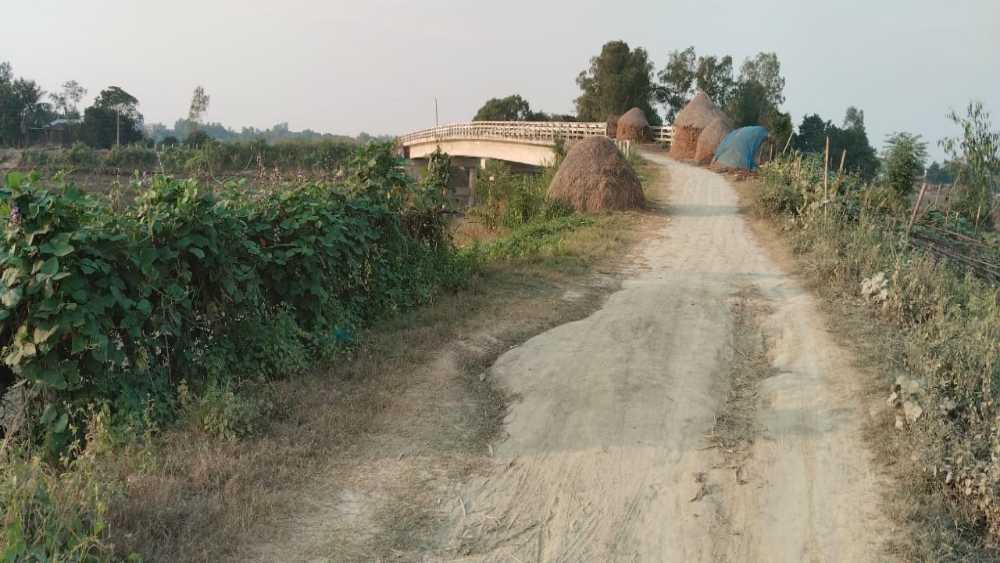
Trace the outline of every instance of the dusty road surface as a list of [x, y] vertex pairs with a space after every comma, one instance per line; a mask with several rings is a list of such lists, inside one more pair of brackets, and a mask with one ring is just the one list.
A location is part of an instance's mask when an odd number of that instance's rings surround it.
[[[766, 255], [738, 210], [737, 195], [724, 177], [650, 153], [647, 157], [670, 172], [669, 225], [641, 249], [638, 268], [600, 310], [585, 319], [551, 329], [501, 356], [486, 374], [512, 398], [503, 438], [494, 445], [494, 457], [487, 471], [456, 488], [444, 550], [428, 555], [433, 560], [490, 561], [762, 561], [884, 561], [879, 542], [889, 529], [878, 509], [878, 484], [860, 432], [867, 408], [859, 400], [860, 376], [851, 369], [851, 358], [830, 339], [813, 297]], [[766, 344], [766, 372], [733, 400], [732, 380], [746, 375], [732, 369], [747, 331], [757, 330]], [[744, 428], [719, 428], [731, 408], [743, 409], [750, 417]], [[741, 432], [744, 446], [720, 447], [719, 433]], [[740, 310], [757, 310], [751, 323], [737, 319]]]

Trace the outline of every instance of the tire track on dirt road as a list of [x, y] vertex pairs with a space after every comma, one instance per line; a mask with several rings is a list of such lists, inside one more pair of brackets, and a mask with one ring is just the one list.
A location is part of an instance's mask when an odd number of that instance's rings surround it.
[[[513, 399], [506, 421], [506, 438], [496, 444], [494, 462], [486, 472], [459, 487], [446, 550], [429, 556], [446, 560], [495, 561], [885, 561], [879, 545], [890, 527], [879, 511], [879, 484], [860, 432], [867, 409], [860, 399], [863, 382], [851, 366], [851, 358], [826, 332], [815, 299], [773, 261], [755, 240], [739, 210], [737, 195], [724, 177], [650, 153], [645, 156], [670, 172], [669, 225], [640, 250], [645, 269], [630, 276], [601, 309], [585, 319], [556, 327], [503, 354], [487, 373]], [[727, 394], [727, 369], [734, 355], [734, 307], [749, 288], [767, 304], [760, 328], [768, 338], [772, 374], [758, 384], [757, 436], [735, 470], [709, 439]]]

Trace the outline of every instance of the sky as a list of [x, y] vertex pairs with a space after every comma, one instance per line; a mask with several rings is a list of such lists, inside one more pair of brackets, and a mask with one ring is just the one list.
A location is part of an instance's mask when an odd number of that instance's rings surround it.
[[205, 119], [236, 128], [288, 122], [290, 128], [347, 134], [397, 134], [434, 125], [434, 99], [438, 99], [441, 123], [468, 121], [486, 99], [520, 93], [536, 110], [572, 114], [579, 89], [574, 80], [606, 41], [619, 40], [647, 50], [659, 71], [671, 51], [694, 45], [698, 54], [732, 55], [737, 64], [761, 50], [777, 52], [786, 81], [785, 107], [797, 125], [805, 114], [816, 113], [839, 124], [850, 104], [864, 110], [870, 138], [877, 147], [894, 130], [923, 134], [935, 159], [942, 155], [936, 141], [958, 132], [945, 116], [952, 108], [962, 111], [972, 98], [982, 101], [995, 116], [995, 128], [1000, 128], [1000, 0], [753, 0], [635, 0], [625, 3], [596, 0], [325, 0], [171, 0], [0, 0], [0, 60], [12, 62], [15, 75], [33, 78], [49, 91], [74, 78], [89, 90], [86, 105], [107, 85], [119, 85], [138, 98], [147, 123], [172, 123], [186, 113], [194, 87], [202, 84], [212, 99]]

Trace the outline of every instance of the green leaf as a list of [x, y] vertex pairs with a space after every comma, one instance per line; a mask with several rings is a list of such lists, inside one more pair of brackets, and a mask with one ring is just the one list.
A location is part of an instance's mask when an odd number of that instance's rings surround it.
[[87, 338], [82, 335], [78, 333], [75, 333], [72, 338], [71, 347], [71, 354], [78, 354], [86, 350], [89, 344]]
[[204, 251], [196, 247], [192, 247], [188, 249], [190, 253], [194, 255], [200, 259], [204, 259], [206, 255], [205, 255]]
[[55, 240], [47, 244], [41, 246], [39, 250], [44, 254], [49, 254], [58, 257], [63, 257], [69, 255], [75, 250], [74, 247], [67, 242], [61, 240], [55, 241]]
[[53, 257], [46, 260], [38, 272], [47, 276], [53, 276], [59, 273], [59, 261], [57, 257]]
[[0, 309], [0, 321], [6, 320], [6, 319], [10, 317], [10, 311], [6, 309]]

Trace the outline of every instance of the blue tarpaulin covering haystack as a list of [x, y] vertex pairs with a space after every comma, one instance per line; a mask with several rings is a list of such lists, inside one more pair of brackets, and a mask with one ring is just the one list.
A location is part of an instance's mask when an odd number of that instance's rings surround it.
[[754, 170], [757, 166], [755, 158], [760, 147], [769, 135], [766, 128], [759, 126], [749, 126], [740, 128], [732, 131], [724, 138], [716, 150], [714, 155], [716, 163], [724, 167]]

